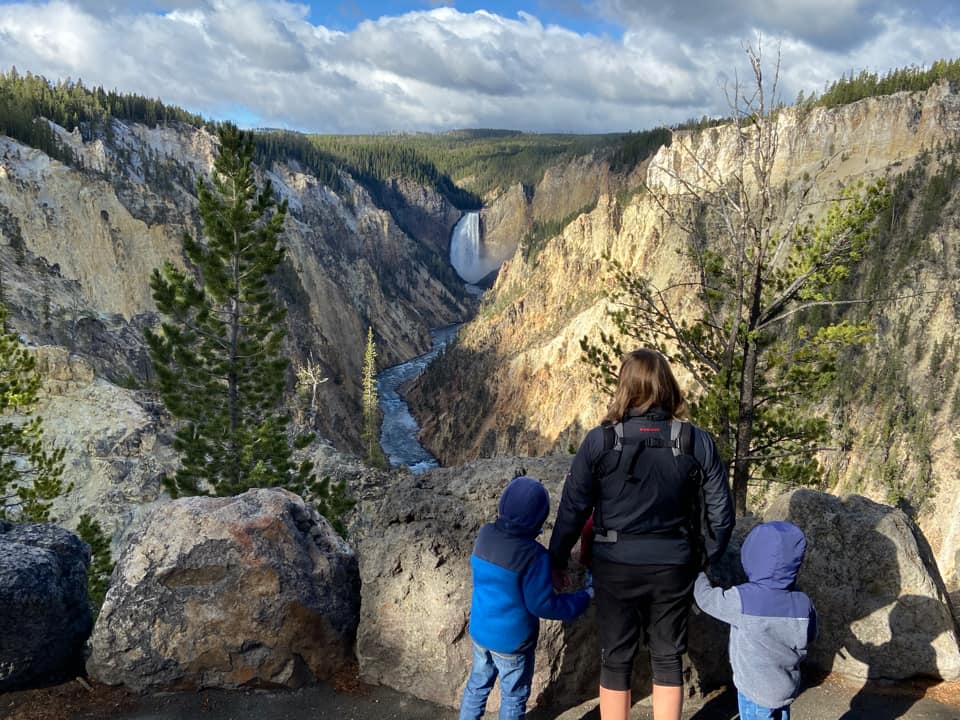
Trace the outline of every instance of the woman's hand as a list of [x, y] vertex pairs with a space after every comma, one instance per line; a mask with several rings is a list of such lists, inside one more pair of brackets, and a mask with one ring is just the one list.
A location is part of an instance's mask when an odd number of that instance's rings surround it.
[[569, 572], [565, 569], [558, 569], [554, 568], [551, 572], [552, 576], [553, 585], [555, 592], [568, 592], [572, 587], [572, 581]]

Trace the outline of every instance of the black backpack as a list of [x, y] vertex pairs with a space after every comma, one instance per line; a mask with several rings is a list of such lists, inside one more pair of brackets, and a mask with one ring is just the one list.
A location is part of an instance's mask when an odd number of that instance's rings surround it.
[[[694, 468], [689, 479], [694, 479], [696, 488], [690, 503], [687, 528], [688, 538], [695, 555], [701, 563], [706, 557], [705, 538], [713, 536], [706, 513], [703, 484], [703, 469], [694, 454], [694, 441], [692, 424], [674, 418], [671, 422], [670, 440], [666, 441], [662, 436], [624, 439], [623, 421], [607, 427], [611, 431], [604, 434], [605, 451], [619, 452], [620, 456], [616, 468], [604, 477], [630, 482], [637, 462], [644, 448], [671, 448], [675, 457], [685, 455], [694, 459]], [[603, 528], [601, 512], [598, 503], [595, 507], [595, 543], [616, 542], [621, 538], [630, 538], [629, 534]], [[601, 478], [597, 477], [595, 481], [595, 497], [599, 498], [599, 485]]]

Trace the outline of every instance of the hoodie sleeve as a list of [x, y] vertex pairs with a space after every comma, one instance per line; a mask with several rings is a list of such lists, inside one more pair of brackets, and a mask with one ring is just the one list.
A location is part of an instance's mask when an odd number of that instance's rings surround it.
[[713, 586], [705, 573], [701, 572], [696, 579], [694, 590], [694, 595], [697, 605], [707, 614], [729, 624], [737, 624], [741, 615], [742, 609], [739, 592], [734, 588], [725, 589]]
[[586, 590], [569, 593], [554, 593], [549, 556], [546, 552], [541, 552], [530, 564], [522, 579], [522, 589], [525, 606], [530, 613], [541, 618], [568, 621], [580, 616], [587, 608], [590, 599]]

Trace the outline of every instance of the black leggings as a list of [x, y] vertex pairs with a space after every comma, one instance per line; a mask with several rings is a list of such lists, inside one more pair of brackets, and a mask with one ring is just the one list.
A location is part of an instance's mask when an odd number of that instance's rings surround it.
[[689, 565], [632, 565], [595, 561], [593, 569], [601, 650], [601, 687], [612, 690], [629, 690], [634, 659], [640, 641], [644, 640], [649, 647], [655, 684], [665, 686], [682, 686], [682, 658], [687, 642], [687, 622], [695, 576], [694, 568]]

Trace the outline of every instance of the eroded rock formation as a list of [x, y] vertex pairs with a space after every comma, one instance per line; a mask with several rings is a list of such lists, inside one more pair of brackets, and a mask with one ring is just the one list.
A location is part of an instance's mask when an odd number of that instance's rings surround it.
[[[471, 588], [469, 558], [478, 528], [495, 518], [498, 495], [519, 466], [544, 482], [553, 503], [542, 541], [547, 544], [570, 455], [540, 458], [495, 458], [414, 476], [399, 473], [379, 497], [373, 493], [357, 507], [351, 538], [358, 547], [363, 594], [357, 649], [362, 677], [450, 707], [457, 706], [472, 661], [468, 627]], [[810, 667], [855, 677], [898, 678], [926, 675], [954, 680], [960, 673], [960, 654], [955, 625], [938, 571], [917, 530], [902, 512], [853, 495], [842, 499], [815, 491], [797, 491], [775, 501], [763, 519], [789, 519], [804, 529], [810, 541], [799, 585], [812, 596], [821, 616], [821, 634], [811, 653]], [[557, 705], [574, 705], [595, 695], [599, 672], [594, 609], [571, 624], [542, 620], [531, 699]], [[692, 615], [687, 662], [687, 686], [698, 693], [731, 680], [726, 647], [728, 628], [703, 614]], [[739, 562], [740, 541], [759, 520], [749, 517], [740, 523], [724, 559], [713, 569], [726, 586], [745, 580]], [[633, 683], [639, 697], [649, 691], [651, 679], [645, 653], [639, 653]]]
[[91, 639], [91, 654], [86, 668], [97, 681], [140, 689], [151, 687], [236, 687], [252, 685], [299, 686], [319, 678], [329, 679], [350, 661], [357, 624], [359, 593], [356, 556], [320, 515], [298, 497], [284, 490], [253, 490], [233, 498], [191, 498], [175, 500], [154, 510], [132, 536], [120, 557]]

